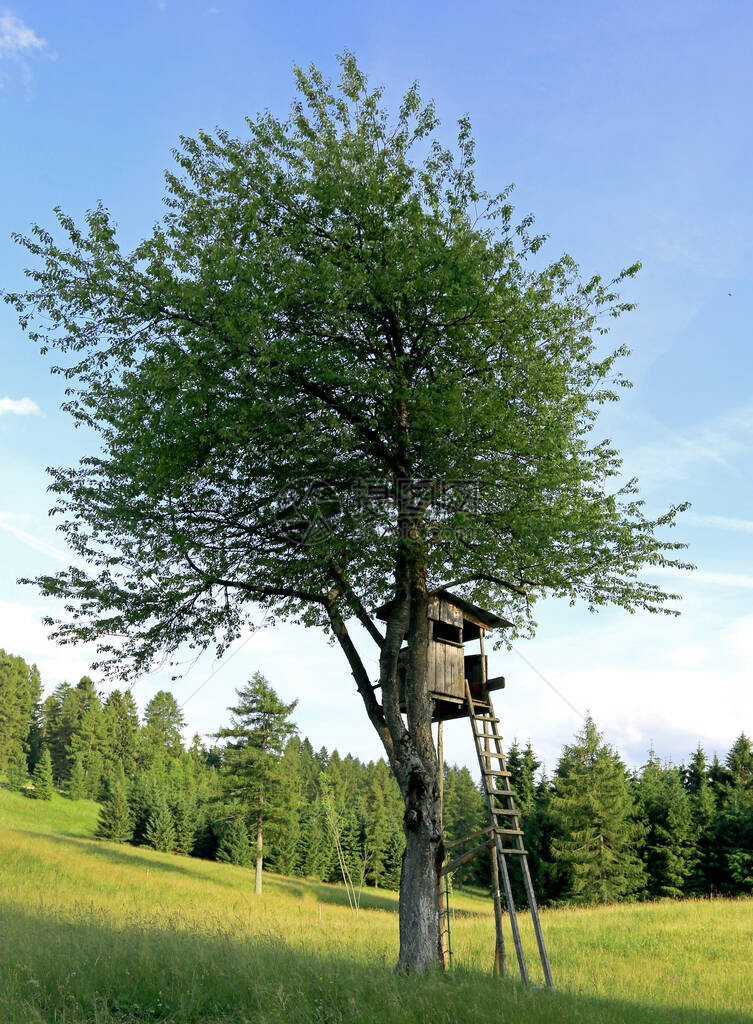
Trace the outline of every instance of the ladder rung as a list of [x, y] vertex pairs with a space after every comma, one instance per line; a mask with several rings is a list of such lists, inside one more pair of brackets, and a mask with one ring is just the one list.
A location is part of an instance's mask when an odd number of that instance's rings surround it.
[[505, 758], [504, 752], [480, 751], [478, 756], [489, 758], [497, 758], [501, 760]]
[[495, 814], [499, 814], [507, 816], [518, 816], [518, 812], [516, 809], [502, 808], [498, 808], [496, 807], [493, 809]]
[[507, 770], [500, 770], [484, 769], [484, 775], [508, 777], [511, 777], [511, 773]]
[[497, 827], [495, 830], [496, 834], [510, 836], [523, 836], [523, 831], [519, 829], [510, 829]]
[[497, 851], [502, 855], [518, 855], [527, 856], [527, 852], [525, 849], [511, 848], [502, 848]]
[[487, 722], [494, 724], [498, 724], [501, 720], [499, 718], [488, 715], [475, 715], [474, 717], [476, 721], [480, 721]]
[[475, 734], [477, 738], [482, 739], [502, 739], [497, 733], [477, 732]]

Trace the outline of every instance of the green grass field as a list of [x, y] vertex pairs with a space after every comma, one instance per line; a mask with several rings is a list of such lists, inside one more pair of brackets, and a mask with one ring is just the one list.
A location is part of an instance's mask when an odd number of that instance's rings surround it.
[[[492, 978], [493, 922], [489, 900], [471, 894], [455, 897], [454, 970], [448, 974], [416, 979], [396, 975], [397, 906], [394, 894], [367, 891], [357, 920], [350, 912], [341, 888], [310, 881], [266, 875], [264, 897], [254, 897], [250, 871], [93, 840], [98, 806], [56, 797], [49, 805], [0, 789], [0, 1023], [5, 1024], [83, 1024], [275, 1022], [401, 1024], [490, 1024], [494, 1021], [597, 1024], [653, 1022], [735, 1024], [753, 1021], [753, 901], [707, 901], [547, 911], [542, 916], [558, 991], [525, 990], [515, 981]], [[523, 919], [531, 966], [537, 966], [529, 922]]]

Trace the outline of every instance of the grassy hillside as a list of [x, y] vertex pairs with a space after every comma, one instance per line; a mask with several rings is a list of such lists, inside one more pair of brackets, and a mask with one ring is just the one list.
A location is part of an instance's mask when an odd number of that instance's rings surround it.
[[[339, 887], [271, 875], [265, 878], [265, 896], [254, 897], [250, 871], [92, 840], [97, 805], [55, 798], [49, 805], [0, 789], [0, 1021], [4, 1024], [127, 1024], [146, 1021], [180, 1024], [242, 1024], [268, 1022], [464, 1024], [509, 1020], [526, 1024], [639, 1024], [643, 1022], [741, 1024], [752, 1016], [753, 901], [724, 901], [660, 904], [545, 912], [543, 919], [558, 991], [531, 991], [490, 977], [494, 925], [488, 900], [470, 896], [456, 897], [453, 933], [455, 968], [450, 974], [423, 979], [397, 977], [393, 969], [397, 947], [396, 898], [388, 893], [365, 892], [361, 914], [355, 920]], [[529, 948], [533, 942], [527, 919], [524, 923]]]

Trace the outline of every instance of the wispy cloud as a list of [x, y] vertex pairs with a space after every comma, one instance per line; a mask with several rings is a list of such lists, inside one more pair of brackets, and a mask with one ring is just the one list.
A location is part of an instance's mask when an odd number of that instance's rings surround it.
[[725, 530], [734, 532], [753, 533], [753, 520], [735, 518], [712, 514], [699, 514], [691, 511], [686, 514], [685, 521], [692, 524]]
[[63, 550], [32, 534], [16, 525], [15, 521], [18, 517], [0, 513], [0, 530], [4, 530], [28, 546], [58, 561], [68, 565], [75, 564], [84, 567], [85, 563], [72, 553]]
[[46, 41], [37, 35], [35, 31], [24, 23], [8, 9], [3, 9], [0, 13], [0, 58], [16, 58], [24, 56], [29, 56], [36, 52], [43, 50], [47, 45]]
[[38, 405], [31, 398], [25, 397], [18, 399], [13, 399], [8, 397], [0, 398], [0, 415], [7, 414], [23, 415], [40, 414], [41, 411]]
[[716, 571], [702, 570], [688, 572], [672, 567], [649, 567], [644, 571], [649, 575], [669, 577], [680, 579], [690, 583], [736, 589], [753, 589], [753, 574], [720, 572]]
[[682, 433], [669, 431], [659, 440], [640, 446], [632, 452], [629, 461], [642, 483], [659, 481], [687, 479], [699, 464], [710, 463], [725, 470], [732, 476], [739, 476], [741, 471], [734, 461], [735, 457], [747, 454], [753, 446], [753, 403], [747, 403], [728, 413], [703, 421], [691, 430]]

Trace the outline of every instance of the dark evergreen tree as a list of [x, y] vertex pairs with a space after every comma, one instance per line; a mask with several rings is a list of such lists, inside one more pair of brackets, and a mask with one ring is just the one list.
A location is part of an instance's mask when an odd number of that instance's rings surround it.
[[166, 772], [169, 760], [180, 756], [183, 751], [182, 738], [182, 730], [185, 726], [185, 718], [173, 694], [166, 691], [159, 691], [147, 704], [144, 715], [144, 724], [139, 735], [139, 759], [144, 768], [157, 772]]
[[119, 777], [111, 778], [108, 783], [106, 795], [100, 811], [97, 832], [98, 838], [119, 842], [130, 842], [133, 837], [133, 820], [128, 800], [126, 780], [124, 774]]
[[[488, 814], [483, 796], [466, 767], [450, 766], [446, 771], [444, 783], [443, 830], [448, 839], [459, 839], [474, 832], [488, 824]], [[488, 858], [478, 858], [469, 864], [458, 869], [453, 876], [454, 887], [460, 888], [467, 882], [480, 882], [485, 885], [489, 877], [489, 867]]]
[[121, 764], [127, 778], [132, 778], [136, 771], [139, 724], [138, 714], [133, 696], [130, 690], [114, 690], [108, 695], [103, 707], [104, 728], [106, 743], [106, 750], [104, 770], [109, 775], [117, 764]]
[[28, 765], [26, 756], [20, 749], [16, 748], [10, 755], [7, 765], [7, 777], [8, 783], [11, 789], [19, 790], [25, 788], [29, 782], [29, 778]]
[[244, 819], [238, 819], [228, 824], [217, 848], [216, 859], [243, 867], [248, 867], [253, 863], [255, 856], [249, 839], [247, 826]]
[[23, 658], [9, 654], [0, 648], [0, 775], [7, 773], [11, 760], [16, 759], [19, 753], [26, 755], [29, 751], [29, 736], [34, 720], [34, 712], [41, 693], [41, 681], [36, 665], [29, 666]]
[[643, 827], [636, 819], [636, 807], [628, 786], [625, 768], [616, 752], [606, 744], [589, 716], [574, 744], [565, 748], [556, 770], [550, 808], [555, 834], [551, 844], [552, 854], [569, 896], [577, 902], [602, 902], [634, 896], [641, 891], [645, 882], [645, 873], [638, 854], [643, 841]]
[[47, 748], [43, 748], [40, 760], [35, 767], [32, 779], [33, 787], [33, 794], [34, 798], [47, 801], [51, 800], [54, 792], [54, 786], [52, 770], [52, 762], [50, 753]]
[[720, 880], [720, 866], [715, 835], [716, 831], [716, 798], [709, 779], [708, 767], [704, 751], [699, 744], [685, 772], [685, 784], [689, 799], [693, 831], [693, 854], [685, 890], [686, 895], [708, 895], [718, 888]]
[[175, 831], [175, 852], [189, 856], [193, 851], [199, 828], [199, 816], [198, 809], [195, 799], [190, 793], [179, 792], [174, 795], [170, 805]]
[[157, 850], [164, 852], [170, 852], [175, 848], [176, 834], [173, 818], [167, 800], [162, 792], [158, 791], [145, 829], [145, 839], [147, 844]]
[[81, 753], [77, 752], [74, 757], [69, 777], [65, 785], [65, 791], [68, 797], [73, 800], [79, 800], [87, 796], [87, 780], [83, 765], [83, 759]]
[[680, 770], [670, 765], [663, 765], [652, 749], [640, 775], [637, 790], [639, 805], [646, 831], [643, 858], [647, 873], [647, 894], [653, 897], [681, 897], [695, 859], [694, 831], [690, 804]]
[[287, 740], [297, 729], [289, 718], [297, 703], [284, 704], [263, 676], [257, 671], [243, 689], [236, 691], [239, 703], [230, 709], [232, 713], [231, 725], [217, 733], [218, 737], [226, 741], [222, 767], [220, 775], [226, 799], [232, 804], [240, 805], [246, 810], [247, 820], [255, 826], [256, 846], [256, 874], [255, 887], [257, 894], [262, 892], [263, 837], [265, 820], [273, 823], [277, 796], [287, 782], [283, 770], [282, 756]]

